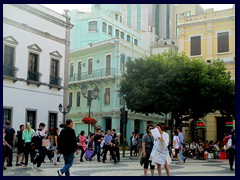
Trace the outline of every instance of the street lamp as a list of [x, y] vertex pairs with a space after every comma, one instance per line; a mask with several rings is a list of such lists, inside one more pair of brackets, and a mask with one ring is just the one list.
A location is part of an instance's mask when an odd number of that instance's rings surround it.
[[63, 119], [63, 124], [65, 124], [65, 115], [70, 112], [71, 108], [70, 104], [69, 106], [68, 104], [67, 108], [63, 108], [62, 104], [60, 103], [58, 107], [60, 112], [63, 113], [64, 121]]
[[[89, 108], [89, 112], [88, 116], [90, 119], [90, 114], [91, 104], [92, 100], [98, 98], [99, 94], [99, 90], [100, 91], [98, 87], [97, 88], [96, 84], [93, 90], [89, 90], [86, 84], [83, 84], [81, 87], [81, 92], [83, 96], [83, 97], [87, 99], [87, 105]], [[90, 132], [90, 123], [88, 126], [88, 132]]]
[[124, 93], [123, 98], [123, 108], [120, 109], [120, 116], [123, 126], [123, 132], [122, 130], [123, 134], [122, 136], [123, 138], [123, 142], [122, 146], [123, 144], [123, 150], [122, 148], [123, 152], [123, 157], [125, 157], [126, 141], [126, 126], [128, 118], [128, 111], [125, 110], [126, 108], [125, 100], [126, 96]]

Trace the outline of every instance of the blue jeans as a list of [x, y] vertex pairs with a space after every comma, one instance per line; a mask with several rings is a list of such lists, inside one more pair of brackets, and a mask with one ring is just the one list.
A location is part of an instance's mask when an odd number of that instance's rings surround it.
[[[182, 151], [183, 150], [179, 151], [179, 152], [180, 157], [183, 161], [186, 157], [183, 156]], [[183, 149], [183, 146], [180, 147]]]
[[62, 174], [65, 173], [65, 176], [70, 176], [70, 172], [69, 171], [71, 166], [72, 166], [74, 158], [74, 153], [70, 153], [72, 154], [65, 154], [63, 155], [64, 161], [65, 163], [63, 168], [61, 169], [60, 170]]
[[97, 154], [97, 160], [100, 161], [100, 157], [101, 149], [100, 145], [95, 145], [95, 154]]

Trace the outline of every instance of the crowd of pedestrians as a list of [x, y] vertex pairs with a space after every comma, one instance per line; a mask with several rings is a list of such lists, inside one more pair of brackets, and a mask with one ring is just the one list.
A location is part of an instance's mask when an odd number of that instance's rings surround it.
[[[85, 131], [81, 131], [79, 135], [76, 138], [76, 131], [72, 128], [74, 123], [71, 119], [67, 119], [66, 124], [51, 130], [47, 130], [45, 123], [40, 123], [37, 130], [32, 129], [30, 123], [28, 122], [24, 125], [20, 125], [17, 133], [11, 126], [10, 121], [6, 121], [3, 130], [3, 144], [4, 150], [3, 169], [13, 166], [13, 148], [17, 147], [16, 166], [20, 166], [27, 167], [29, 163], [33, 170], [42, 171], [41, 167], [47, 155], [49, 161], [54, 167], [63, 155], [64, 165], [61, 169], [57, 170], [57, 173], [60, 177], [61, 175], [70, 176], [70, 169], [74, 162], [75, 154], [78, 155], [79, 151], [81, 152], [79, 162], [84, 164], [84, 161], [92, 161], [96, 158], [97, 162], [105, 163], [108, 158], [115, 164], [120, 161], [120, 141], [121, 133], [116, 133], [115, 129], [104, 131], [100, 128], [96, 129], [96, 133], [91, 132], [87, 135]], [[231, 146], [227, 148], [221, 141], [205, 141], [204, 144], [201, 140], [197, 142], [193, 141], [191, 143], [185, 142], [181, 127], [174, 130], [173, 139], [169, 139], [169, 135], [165, 131], [165, 126], [158, 124], [156, 126], [149, 124], [146, 130], [146, 134], [134, 132], [130, 138], [130, 156], [140, 156], [145, 158], [143, 169], [146, 177], [149, 166], [152, 177], [154, 174], [155, 166], [157, 166], [158, 175], [161, 176], [161, 165], [165, 168], [167, 175], [170, 176], [170, 170], [168, 165], [170, 164], [174, 156], [178, 159], [177, 164], [181, 164], [186, 162], [187, 157], [198, 158], [204, 159], [207, 151], [208, 155], [208, 158], [221, 158], [223, 152], [228, 153], [230, 169], [234, 171], [233, 166], [235, 155], [235, 130], [233, 130], [227, 139], [231, 139]], [[155, 128], [159, 131], [160, 136], [154, 138], [151, 131]], [[5, 168], [5, 160], [7, 164]], [[109, 151], [109, 156], [107, 155]]]

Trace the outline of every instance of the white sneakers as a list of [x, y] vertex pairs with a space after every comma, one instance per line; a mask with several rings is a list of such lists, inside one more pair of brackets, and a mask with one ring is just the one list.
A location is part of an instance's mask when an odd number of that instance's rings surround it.
[[38, 168], [37, 166], [36, 171], [42, 171], [44, 170], [39, 167]]
[[31, 166], [32, 170], [36, 169], [36, 164], [31, 163]]
[[32, 170], [41, 171], [42, 171], [44, 170], [39, 167], [36, 167], [36, 164], [31, 163]]

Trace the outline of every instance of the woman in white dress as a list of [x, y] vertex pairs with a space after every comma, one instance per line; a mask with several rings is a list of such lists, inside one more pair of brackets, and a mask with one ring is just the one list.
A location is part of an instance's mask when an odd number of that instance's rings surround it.
[[170, 176], [170, 172], [168, 164], [172, 163], [171, 162], [171, 159], [169, 155], [168, 147], [169, 143], [169, 136], [165, 131], [164, 133], [164, 128], [161, 124], [157, 124], [156, 128], [159, 130], [160, 136], [154, 140], [154, 145], [149, 159], [152, 160], [152, 164], [157, 164], [158, 174], [160, 177], [161, 175], [161, 165], [163, 165], [165, 169], [168, 176]]

